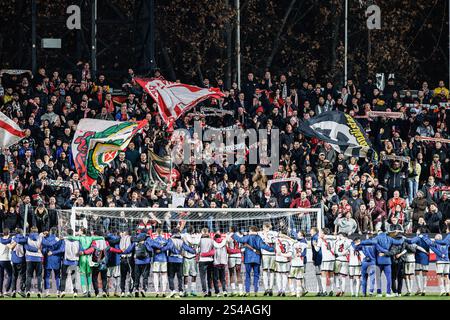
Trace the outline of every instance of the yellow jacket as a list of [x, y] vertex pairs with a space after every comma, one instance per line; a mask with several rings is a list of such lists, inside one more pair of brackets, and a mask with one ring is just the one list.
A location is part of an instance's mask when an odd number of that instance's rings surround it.
[[434, 94], [432, 95], [436, 96], [439, 95], [443, 92], [445, 92], [445, 95], [448, 99], [449, 95], [449, 90], [447, 88], [443, 87], [444, 88], [438, 87], [434, 89]]

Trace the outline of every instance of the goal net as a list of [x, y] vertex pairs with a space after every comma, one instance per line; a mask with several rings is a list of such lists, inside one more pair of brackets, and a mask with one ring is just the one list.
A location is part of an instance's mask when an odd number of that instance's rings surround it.
[[132, 233], [145, 228], [151, 234], [159, 228], [165, 233], [170, 234], [171, 230], [176, 227], [184, 231], [192, 229], [197, 232], [206, 227], [212, 232], [227, 233], [232, 226], [242, 233], [248, 232], [250, 226], [255, 226], [262, 229], [264, 223], [270, 222], [274, 231], [282, 230], [291, 234], [296, 234], [301, 230], [308, 234], [313, 226], [320, 229], [323, 224], [323, 217], [321, 208], [274, 209], [270, 208], [255, 208], [251, 209], [237, 208], [110, 208], [85, 207], [77, 207], [72, 209], [69, 224], [66, 218], [61, 221], [64, 225], [59, 228], [62, 233], [70, 226], [75, 232], [84, 227], [90, 232], [95, 232], [101, 230], [105, 233], [114, 233], [128, 231]]
[[[247, 233], [252, 225], [261, 230], [266, 221], [271, 223], [273, 231], [283, 231], [293, 237], [302, 229], [308, 237], [312, 226], [320, 229], [323, 224], [323, 216], [321, 208], [300, 209], [266, 209], [258, 208], [248, 209], [238, 208], [234, 209], [226, 208], [219, 208], [215, 209], [209, 208], [102, 208], [78, 207], [72, 209], [69, 220], [66, 213], [60, 220], [63, 225], [59, 228], [62, 236], [69, 227], [76, 231], [82, 228], [86, 228], [88, 232], [94, 233], [100, 230], [105, 234], [127, 231], [133, 234], [139, 232], [146, 232], [152, 237], [156, 236], [155, 229], [162, 228], [165, 237], [169, 237], [172, 229], [176, 227], [185, 232], [192, 232], [199, 233], [202, 228], [208, 228], [211, 234], [219, 231], [223, 235], [229, 232], [229, 228], [233, 226], [237, 232]], [[307, 290], [311, 292], [315, 291], [316, 287], [315, 273], [310, 248], [307, 252], [308, 261], [305, 277]], [[153, 277], [150, 277], [149, 286], [149, 291], [153, 292], [154, 286], [152, 281]], [[197, 280], [198, 293], [201, 289], [200, 281]], [[243, 283], [245, 276], [245, 272], [241, 273]], [[261, 276], [260, 288], [263, 289]], [[228, 270], [225, 278], [229, 279]]]

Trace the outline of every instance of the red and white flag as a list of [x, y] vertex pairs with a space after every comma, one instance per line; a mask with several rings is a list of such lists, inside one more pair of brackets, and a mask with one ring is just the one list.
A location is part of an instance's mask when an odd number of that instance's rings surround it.
[[8, 147], [16, 143], [25, 137], [25, 133], [16, 123], [0, 111], [0, 148]]
[[195, 86], [172, 82], [162, 79], [149, 79], [135, 78], [138, 84], [143, 87], [146, 92], [155, 100], [159, 108], [159, 112], [164, 122], [170, 126], [171, 123], [177, 119], [185, 112], [189, 110], [197, 104], [209, 98], [220, 98], [225, 96], [218, 88], [202, 88]]

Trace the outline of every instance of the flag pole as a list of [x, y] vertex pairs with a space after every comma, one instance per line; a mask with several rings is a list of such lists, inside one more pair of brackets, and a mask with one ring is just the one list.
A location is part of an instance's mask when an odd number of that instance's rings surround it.
[[173, 163], [172, 154], [173, 150], [173, 146], [170, 146], [170, 155], [169, 153], [170, 159], [170, 169], [169, 188], [168, 192], [170, 196], [170, 203], [173, 207], [173, 196], [171, 190], [172, 192], [172, 177]]

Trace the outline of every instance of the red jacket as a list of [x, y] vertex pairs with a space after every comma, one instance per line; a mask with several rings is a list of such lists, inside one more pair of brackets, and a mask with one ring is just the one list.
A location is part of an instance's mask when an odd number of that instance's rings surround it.
[[[97, 245], [96, 241], [93, 241], [90, 248], [83, 251], [84, 254], [87, 255], [92, 254], [97, 246]], [[119, 249], [113, 248], [115, 247], [110, 247], [109, 242], [105, 240], [107, 250], [112, 252], [115, 253], [122, 253], [123, 251]]]
[[306, 198], [305, 200], [301, 200], [301, 198], [297, 198], [290, 204], [290, 208], [310, 208], [311, 206], [310, 201]]

